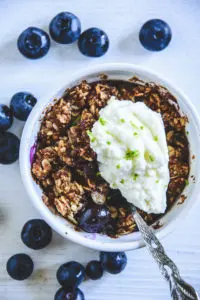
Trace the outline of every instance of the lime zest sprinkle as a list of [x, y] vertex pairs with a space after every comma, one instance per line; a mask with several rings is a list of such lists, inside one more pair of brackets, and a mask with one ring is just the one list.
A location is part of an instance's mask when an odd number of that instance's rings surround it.
[[186, 132], [187, 136], [189, 133], [187, 130]]
[[111, 142], [109, 141], [107, 141], [107, 145], [111, 145]]
[[114, 134], [108, 131], [106, 131], [107, 134], [111, 136], [120, 144], [122, 144], [122, 141]]
[[112, 198], [109, 196], [106, 198], [109, 200]]
[[127, 160], [133, 160], [133, 159], [138, 157], [139, 155], [139, 150], [132, 150], [128, 149], [126, 152], [125, 157], [123, 157]]
[[186, 186], [189, 185], [189, 180], [187, 179], [185, 179], [185, 182]]
[[96, 140], [96, 138], [91, 131], [87, 130], [87, 132], [86, 132], [89, 137], [91, 142], [95, 142]]
[[116, 167], [118, 169], [122, 168], [121, 167], [120, 164], [117, 164]]
[[130, 122], [131, 126], [136, 129], [138, 129], [137, 125], [135, 125], [131, 120]]
[[149, 162], [150, 161], [152, 162], [156, 159], [147, 151], [145, 151], [144, 156], [145, 160]]
[[136, 132], [134, 132], [133, 135], [136, 136], [139, 134]]
[[135, 173], [133, 176], [133, 180], [136, 181], [136, 180], [139, 176], [139, 174]]
[[154, 141], [158, 142], [158, 136], [154, 136]]
[[102, 126], [106, 125], [107, 121], [106, 123], [106, 120], [101, 117], [100, 116], [99, 121]]
[[125, 183], [125, 180], [123, 179], [121, 179], [120, 183], [123, 184]]
[[144, 128], [144, 126], [140, 126], [140, 129], [143, 130]]
[[156, 183], [159, 183], [159, 180], [156, 180]]
[[77, 125], [77, 123], [81, 120], [81, 116], [79, 116], [71, 123], [71, 127]]
[[153, 156], [151, 155], [149, 155], [150, 162], [151, 160], [153, 162], [155, 160]]
[[121, 123], [125, 123], [125, 119], [121, 118], [120, 121]]
[[101, 174], [102, 173], [98, 172], [97, 171], [96, 176], [101, 176]]

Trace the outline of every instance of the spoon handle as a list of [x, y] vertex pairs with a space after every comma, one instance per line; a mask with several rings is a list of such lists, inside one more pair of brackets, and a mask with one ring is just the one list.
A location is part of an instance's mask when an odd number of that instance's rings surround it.
[[194, 288], [183, 280], [180, 275], [179, 271], [177, 267], [171, 259], [167, 256], [163, 247], [159, 241], [151, 228], [147, 225], [134, 206], [132, 208], [133, 216], [141, 234], [146, 245], [149, 251], [158, 265], [164, 278], [166, 279], [169, 284], [172, 299], [177, 300], [200, 300]]

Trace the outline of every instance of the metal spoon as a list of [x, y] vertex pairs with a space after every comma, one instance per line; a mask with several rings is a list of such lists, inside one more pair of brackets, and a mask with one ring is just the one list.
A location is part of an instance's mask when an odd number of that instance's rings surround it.
[[199, 296], [193, 287], [184, 281], [181, 277], [179, 271], [177, 267], [171, 259], [167, 256], [163, 247], [155, 235], [152, 229], [148, 226], [140, 215], [137, 211], [136, 207], [130, 203], [134, 219], [137, 225], [145, 243], [149, 251], [158, 265], [164, 278], [166, 279], [169, 284], [172, 299], [177, 300], [199, 300]]

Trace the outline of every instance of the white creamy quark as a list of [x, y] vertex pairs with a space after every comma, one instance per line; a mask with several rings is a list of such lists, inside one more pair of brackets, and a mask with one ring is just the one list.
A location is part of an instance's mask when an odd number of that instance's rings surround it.
[[89, 132], [91, 148], [96, 152], [99, 165], [99, 169], [102, 177], [109, 183], [111, 188], [115, 189], [119, 189], [128, 202], [132, 203], [139, 208], [148, 213], [153, 213], [157, 214], [165, 212], [166, 208], [166, 192], [170, 177], [168, 166], [169, 158], [163, 121], [160, 114], [153, 111], [144, 104], [140, 102], [134, 103], [128, 100], [120, 101], [112, 96], [106, 107], [100, 110], [100, 117], [94, 124], [92, 130]]

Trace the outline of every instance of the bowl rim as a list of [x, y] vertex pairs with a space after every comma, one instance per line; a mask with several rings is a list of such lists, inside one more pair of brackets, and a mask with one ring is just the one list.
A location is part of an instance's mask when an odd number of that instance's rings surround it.
[[[152, 77], [152, 81], [164, 82], [163, 85], [168, 87], [178, 95], [183, 101], [193, 118], [200, 133], [200, 119], [193, 105], [187, 96], [169, 80], [155, 72], [143, 67], [132, 64], [124, 63], [105, 63], [103, 64], [98, 64], [82, 69], [66, 78], [66, 83], [62, 88], [51, 93], [40, 99], [39, 103], [33, 109], [27, 121], [23, 130], [20, 147], [20, 153], [19, 157], [21, 178], [29, 197], [36, 208], [48, 224], [57, 232], [64, 237], [74, 242], [87, 247], [90, 248], [102, 251], [123, 251], [137, 249], [144, 246], [144, 242], [140, 239], [135, 241], [117, 242], [113, 244], [108, 242], [102, 242], [86, 238], [77, 234], [76, 230], [70, 230], [67, 235], [63, 231], [58, 222], [53, 219], [52, 212], [46, 207], [44, 208], [43, 202], [34, 189], [32, 176], [30, 174], [30, 169], [27, 158], [30, 150], [27, 146], [27, 137], [31, 135], [31, 131], [35, 123], [41, 116], [44, 109], [50, 104], [47, 104], [47, 99], [51, 99], [70, 84], [70, 82], [80, 80], [83, 76], [87, 77], [94, 73], [104, 73], [112, 71], [121, 71], [137, 73], [150, 78]], [[198, 184], [195, 184], [192, 193], [193, 202], [186, 201], [184, 204], [184, 209], [176, 216], [163, 228], [156, 232], [157, 237], [161, 239], [174, 230], [175, 224], [180, 222], [192, 207], [196, 203], [198, 199], [197, 195], [200, 188]], [[198, 142], [200, 146], [200, 138], [198, 135]], [[196, 181], [199, 182], [199, 173], [198, 175], [198, 180], [196, 177]]]

